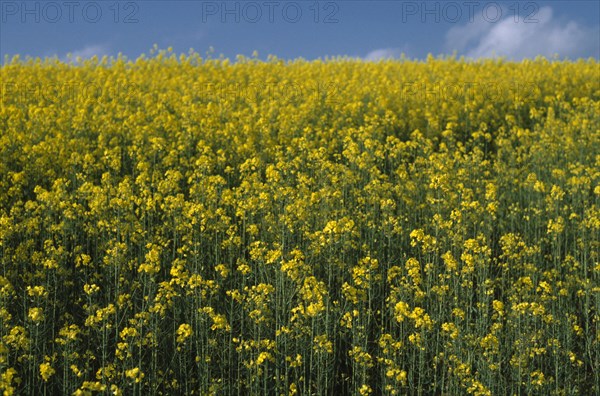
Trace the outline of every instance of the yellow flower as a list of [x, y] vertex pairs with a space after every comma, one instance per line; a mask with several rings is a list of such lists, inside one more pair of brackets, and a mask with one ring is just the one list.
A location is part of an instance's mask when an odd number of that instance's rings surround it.
[[356, 363], [360, 365], [368, 368], [373, 367], [372, 356], [361, 347], [359, 346], [354, 346], [353, 349], [348, 352], [348, 354]]
[[117, 385], [113, 384], [110, 387], [111, 394], [115, 395], [116, 396], [122, 396], [122, 394], [123, 394], [121, 390]]
[[251, 268], [245, 263], [240, 263], [237, 268], [237, 269], [242, 275], [246, 275], [250, 273], [251, 272]]
[[533, 385], [536, 387], [540, 387], [544, 385], [545, 379], [543, 372], [539, 371], [535, 371], [530, 374], [532, 386]]
[[48, 362], [47, 362], [40, 364], [39, 368], [40, 374], [44, 382], [46, 382], [55, 374], [55, 370], [52, 367]]
[[223, 279], [227, 277], [229, 273], [229, 269], [223, 264], [218, 264], [220, 265], [215, 266], [215, 271], [217, 271]]
[[35, 323], [37, 323], [43, 320], [44, 320], [43, 308], [30, 308], [28, 313], [28, 317]]
[[313, 345], [314, 350], [318, 352], [322, 352], [333, 353], [333, 344], [328, 338], [326, 334], [316, 336], [313, 341]]
[[492, 305], [494, 310], [497, 312], [499, 316], [503, 316], [504, 308], [504, 303], [500, 301], [496, 300], [493, 300]]
[[415, 321], [415, 327], [417, 328], [424, 327], [429, 329], [433, 326], [433, 322], [429, 315], [425, 312], [423, 308], [419, 307], [415, 307], [411, 313], [408, 316]]
[[[4, 396], [10, 396], [14, 395], [16, 390], [15, 387], [17, 383], [18, 385], [19, 379], [17, 376], [17, 371], [11, 367], [7, 369], [2, 373], [0, 373], [0, 386], [4, 391]], [[15, 382], [15, 386], [13, 386], [13, 382]]]
[[85, 284], [84, 287], [84, 292], [89, 295], [93, 294], [99, 291], [100, 289], [100, 287], [95, 284]]
[[88, 381], [84, 381], [80, 389], [79, 389], [73, 394], [78, 395], [89, 395], [93, 393], [91, 392], [104, 392], [106, 389], [106, 385], [96, 381], [97, 382]]
[[352, 327], [353, 316], [352, 315], [350, 312], [345, 312], [340, 320], [340, 325], [349, 329], [353, 328]]
[[83, 374], [75, 364], [73, 364], [69, 366], [71, 370], [77, 377], [81, 377]]
[[125, 371], [125, 376], [133, 380], [137, 383], [141, 382], [145, 375], [138, 367], [134, 367], [136, 368], [129, 369]]
[[447, 251], [442, 257], [444, 263], [448, 272], [453, 272], [457, 270], [458, 266], [457, 262], [452, 255], [450, 251]]
[[44, 287], [45, 286], [38, 286], [30, 287], [32, 286], [27, 286], [27, 291], [29, 296], [36, 297], [43, 296], [41, 297], [47, 296], [47, 292]]
[[442, 327], [443, 332], [448, 333], [451, 339], [455, 339], [458, 337], [459, 331], [455, 324], [451, 322], [447, 322], [442, 324], [441, 329]]
[[178, 329], [177, 332], [177, 341], [178, 343], [182, 343], [186, 341], [193, 333], [192, 327], [188, 324], [181, 324]]
[[559, 216], [555, 219], [550, 219], [548, 222], [547, 229], [547, 233], [550, 234], [559, 234], [563, 232], [564, 230], [565, 225], [564, 224], [564, 220], [562, 216]]
[[407, 303], [401, 301], [397, 303], [396, 304], [394, 308], [395, 315], [395, 319], [399, 322], [403, 321], [405, 317], [409, 317], [410, 313], [409, 307]]
[[266, 352], [261, 352], [257, 358], [256, 361], [256, 365], [260, 365], [264, 363], [262, 362], [269, 361], [274, 361], [274, 359], [271, 354], [272, 353]]
[[[298, 394], [318, 391], [321, 378], [333, 383], [347, 383], [354, 394], [405, 394], [417, 389], [407, 380], [421, 378], [421, 388], [452, 394], [490, 395], [492, 390], [522, 389], [534, 394], [587, 389], [590, 353], [600, 342], [594, 299], [599, 292], [600, 260], [597, 238], [600, 231], [598, 128], [598, 60], [552, 61], [541, 58], [519, 62], [427, 58], [425, 62], [286, 61], [271, 57], [267, 62], [241, 57], [235, 61], [155, 50], [151, 57], [83, 60], [70, 66], [58, 60], [9, 60], [0, 67], [0, 249], [3, 265], [0, 281], [0, 394], [42, 390], [59, 394], [131, 393], [159, 386], [163, 394], [199, 393], [217, 395], [244, 391]], [[240, 363], [240, 381], [233, 381], [223, 358]], [[438, 384], [424, 373], [433, 370], [446, 377]], [[333, 359], [352, 373], [334, 372]], [[211, 375], [181, 376], [191, 369]], [[274, 366], [282, 355], [285, 367]], [[148, 379], [141, 370], [154, 369]]]

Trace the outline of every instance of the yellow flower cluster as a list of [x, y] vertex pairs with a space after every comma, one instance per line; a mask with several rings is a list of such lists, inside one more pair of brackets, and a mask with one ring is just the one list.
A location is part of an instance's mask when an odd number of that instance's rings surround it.
[[597, 60], [557, 61], [540, 58], [517, 63], [500, 60], [466, 61], [454, 58], [370, 63], [344, 58], [316, 61], [244, 58], [231, 60], [154, 50], [150, 57], [93, 59], [67, 65], [59, 60], [15, 59], [0, 65], [0, 262], [0, 392], [4, 394], [226, 395], [287, 394], [293, 395], [510, 394], [600, 394], [600, 91]]

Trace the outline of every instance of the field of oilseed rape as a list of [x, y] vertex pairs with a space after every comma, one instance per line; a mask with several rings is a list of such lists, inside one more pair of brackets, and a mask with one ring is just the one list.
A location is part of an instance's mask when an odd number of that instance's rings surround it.
[[600, 393], [600, 75], [598, 61], [465, 61], [452, 58], [370, 63], [343, 58], [318, 61], [242, 58], [231, 61], [162, 51], [133, 61], [121, 57], [72, 63], [14, 59], [1, 66], [0, 161], [0, 391], [5, 395], [593, 395]]

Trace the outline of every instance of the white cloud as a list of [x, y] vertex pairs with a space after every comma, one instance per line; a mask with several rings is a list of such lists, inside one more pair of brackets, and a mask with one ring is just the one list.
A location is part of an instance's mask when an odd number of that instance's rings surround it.
[[486, 34], [490, 27], [490, 23], [485, 21], [483, 18], [476, 18], [472, 22], [462, 26], [457, 26], [450, 29], [446, 35], [446, 49], [453, 51], [463, 51], [468, 47], [476, 44], [478, 39], [485, 34]]
[[368, 53], [364, 58], [364, 60], [369, 61], [376, 61], [384, 59], [395, 59], [400, 58], [404, 53], [405, 57], [407, 52], [407, 47], [405, 46], [401, 48], [382, 48], [374, 50]]
[[[70, 53], [71, 59], [76, 60], [79, 56], [83, 59], [87, 59], [92, 57], [95, 55], [100, 58], [105, 55], [108, 55], [110, 50], [108, 46], [103, 44], [92, 44], [84, 47], [78, 50], [73, 51]], [[68, 59], [69, 55], [67, 55], [62, 59]]]
[[551, 57], [558, 53], [558, 57], [578, 58], [592, 55], [599, 56], [600, 41], [598, 28], [591, 28], [583, 26], [573, 21], [560, 21], [553, 17], [553, 10], [549, 7], [542, 7], [534, 17], [536, 22], [525, 22], [521, 16], [515, 20], [514, 16], [507, 17], [495, 23], [486, 21], [481, 17], [466, 25], [453, 27], [446, 33], [446, 50], [457, 52], [471, 58], [502, 56], [516, 60], [527, 58], [533, 58], [539, 55]]

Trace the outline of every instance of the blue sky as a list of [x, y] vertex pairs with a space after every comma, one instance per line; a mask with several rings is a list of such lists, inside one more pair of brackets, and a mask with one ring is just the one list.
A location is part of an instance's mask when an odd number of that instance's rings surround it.
[[312, 59], [343, 55], [368, 59], [405, 56], [422, 59], [429, 55], [456, 54], [474, 58], [500, 56], [517, 60], [541, 55], [551, 57], [556, 54], [561, 58], [600, 57], [600, 7], [598, 1], [379, 1], [349, 0], [327, 1], [302, 0], [228, 1], [155, 1], [149, 0], [127, 1], [106, 0], [90, 1], [14, 1], [0, 0], [0, 54], [40, 57], [56, 56], [64, 60], [70, 52], [73, 56], [114, 55], [121, 53], [132, 59], [146, 53], [156, 44], [161, 50], [171, 46], [176, 53], [187, 52], [191, 48], [203, 55], [212, 47], [216, 57], [220, 54], [232, 59], [239, 54], [250, 56], [255, 49], [261, 59], [271, 54], [284, 59], [299, 58]]

